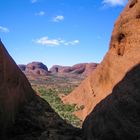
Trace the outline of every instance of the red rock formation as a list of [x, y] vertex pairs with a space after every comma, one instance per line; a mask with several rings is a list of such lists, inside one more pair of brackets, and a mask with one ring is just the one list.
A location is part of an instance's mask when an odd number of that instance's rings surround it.
[[22, 64], [21, 64], [17, 66], [21, 69], [20, 70], [24, 72], [26, 68], [26, 65]]
[[87, 76], [93, 72], [93, 70], [95, 70], [99, 64], [95, 63], [87, 63], [85, 69], [84, 73], [82, 74]]
[[0, 127], [1, 125], [0, 131], [2, 127], [3, 131], [7, 127], [16, 120], [14, 120], [17, 111], [20, 106], [21, 105], [28, 100], [30, 100], [32, 97], [34, 92], [31, 87], [28, 81], [25, 76], [21, 71], [16, 65], [12, 58], [11, 58], [6, 50], [3, 45], [1, 41], [0, 42]]
[[92, 112], [85, 120], [83, 126], [84, 139], [83, 140], [131, 140], [139, 140], [140, 138], [140, 64], [138, 64], [138, 65], [131, 69], [125, 76], [113, 89], [112, 93], [104, 99], [98, 104], [96, 106]]
[[36, 95], [30, 84], [25, 76], [8, 53], [3, 45], [1, 41], [0, 42], [0, 140], [37, 140], [41, 140], [48, 139], [46, 140], [59, 139], [64, 140], [69, 139], [78, 140], [82, 139], [80, 137], [81, 133], [79, 129], [75, 128], [68, 124], [57, 115], [47, 102]]
[[63, 66], [55, 65], [51, 67], [49, 71], [52, 73], [57, 73], [64, 74], [68, 73], [73, 74], [77, 74], [81, 75], [79, 74], [86, 76], [92, 72], [90, 71], [92, 71], [96, 68], [98, 64], [96, 63], [79, 63], [81, 64], [77, 64], [72, 66]]
[[43, 76], [48, 75], [48, 70], [47, 66], [40, 62], [33, 62], [26, 65], [25, 73], [32, 75], [32, 74], [37, 75], [45, 75]]
[[131, 0], [133, 1], [129, 1], [129, 3], [119, 17], [115, 24], [111, 39], [109, 51], [107, 53], [102, 62], [97, 68], [88, 78], [83, 81], [79, 87], [75, 89], [72, 93], [62, 99], [66, 103], [73, 103], [78, 105], [79, 106], [84, 106], [84, 109], [77, 112], [76, 113], [77, 116], [83, 120], [92, 110], [96, 105], [98, 103], [108, 95], [112, 92], [113, 87], [118, 83], [131, 68], [140, 62], [140, 46], [139, 48], [140, 40], [140, 1], [138, 0]]
[[50, 72], [54, 74], [54, 73], [58, 73], [59, 71], [62, 67], [63, 66], [57, 65], [53, 65], [49, 70]]

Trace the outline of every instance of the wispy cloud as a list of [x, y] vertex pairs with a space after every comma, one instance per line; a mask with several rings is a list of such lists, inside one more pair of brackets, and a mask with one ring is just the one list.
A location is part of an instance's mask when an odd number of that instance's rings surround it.
[[9, 29], [5, 27], [1, 26], [0, 27], [0, 32], [4, 32], [5, 33], [9, 32]]
[[37, 16], [44, 16], [45, 14], [45, 12], [44, 11], [40, 11], [40, 12], [34, 14]]
[[35, 3], [39, 0], [31, 0], [31, 3]]
[[43, 37], [39, 39], [38, 38], [35, 42], [42, 45], [49, 46], [56, 46], [60, 45], [60, 40], [54, 39], [50, 39], [46, 36], [44, 37]]
[[74, 40], [72, 41], [64, 42], [64, 45], [69, 46], [79, 44], [81, 42], [78, 40]]
[[63, 15], [60, 15], [53, 17], [52, 21], [55, 22], [59, 22], [64, 20], [64, 16]]
[[68, 41], [61, 39], [50, 39], [46, 36], [42, 37], [33, 41], [36, 43], [44, 46], [61, 46], [59, 45], [68, 46], [73, 46], [78, 44], [81, 42], [78, 40]]
[[127, 0], [103, 0], [103, 2], [102, 2], [104, 6], [124, 6], [127, 2]]

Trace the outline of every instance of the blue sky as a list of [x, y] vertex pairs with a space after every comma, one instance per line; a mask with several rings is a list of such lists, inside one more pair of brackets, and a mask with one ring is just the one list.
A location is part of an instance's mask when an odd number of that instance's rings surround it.
[[55, 64], [64, 65], [72, 65], [77, 63], [86, 62], [100, 62], [103, 58], [109, 47], [109, 43], [113, 27], [115, 21], [126, 4], [126, 0], [0, 0], [0, 37], [10, 54], [18, 64], [26, 64], [33, 61], [40, 61], [44, 63], [49, 67]]

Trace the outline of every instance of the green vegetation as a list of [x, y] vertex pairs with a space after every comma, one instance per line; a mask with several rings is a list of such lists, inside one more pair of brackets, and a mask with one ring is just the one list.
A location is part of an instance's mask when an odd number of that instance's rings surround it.
[[[66, 95], [67, 95], [73, 91], [73, 89], [77, 86], [69, 86], [65, 87], [60, 87], [56, 89], [55, 87], [53, 90], [53, 91], [58, 93], [59, 94], [60, 93]], [[49, 90], [51, 90], [50, 88]]]
[[[81, 125], [81, 121], [72, 113], [77, 110], [76, 109], [75, 105], [63, 104], [63, 103], [58, 95], [59, 95], [59, 90], [55, 89], [45, 89], [45, 87], [40, 87], [37, 89], [41, 95], [40, 96], [45, 99], [58, 114], [69, 123], [77, 127], [80, 127]], [[67, 90], [65, 87], [64, 92], [66, 94], [70, 91], [69, 87]]]
[[82, 122], [82, 121], [79, 120], [73, 113], [78, 110], [81, 110], [85, 107], [83, 106], [78, 107], [75, 105], [63, 104], [63, 103], [60, 98], [60, 97], [65, 96], [72, 92], [80, 83], [82, 79], [82, 77], [75, 76], [69, 75], [49, 75], [45, 77], [43, 76], [42, 76], [34, 78], [30, 77], [29, 79], [32, 86], [35, 90], [39, 92], [41, 97], [45, 99], [56, 112], [64, 119], [69, 123], [77, 127], [80, 127]]

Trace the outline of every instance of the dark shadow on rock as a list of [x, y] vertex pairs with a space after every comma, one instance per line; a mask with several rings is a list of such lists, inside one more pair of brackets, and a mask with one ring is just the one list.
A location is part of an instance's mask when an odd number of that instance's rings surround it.
[[60, 118], [60, 117], [50, 106], [47, 102], [35, 94], [35, 92], [32, 88], [30, 84], [25, 76], [22, 72], [8, 53], [1, 41], [0, 42], [0, 140], [80, 140], [81, 138], [81, 130], [77, 128], [75, 128], [64, 120]]
[[87, 117], [84, 122], [83, 126], [84, 140], [136, 140], [140, 139], [140, 64], [136, 66], [128, 72], [125, 76], [114, 88], [111, 94], [108, 96], [98, 104], [96, 106], [93, 110]]

